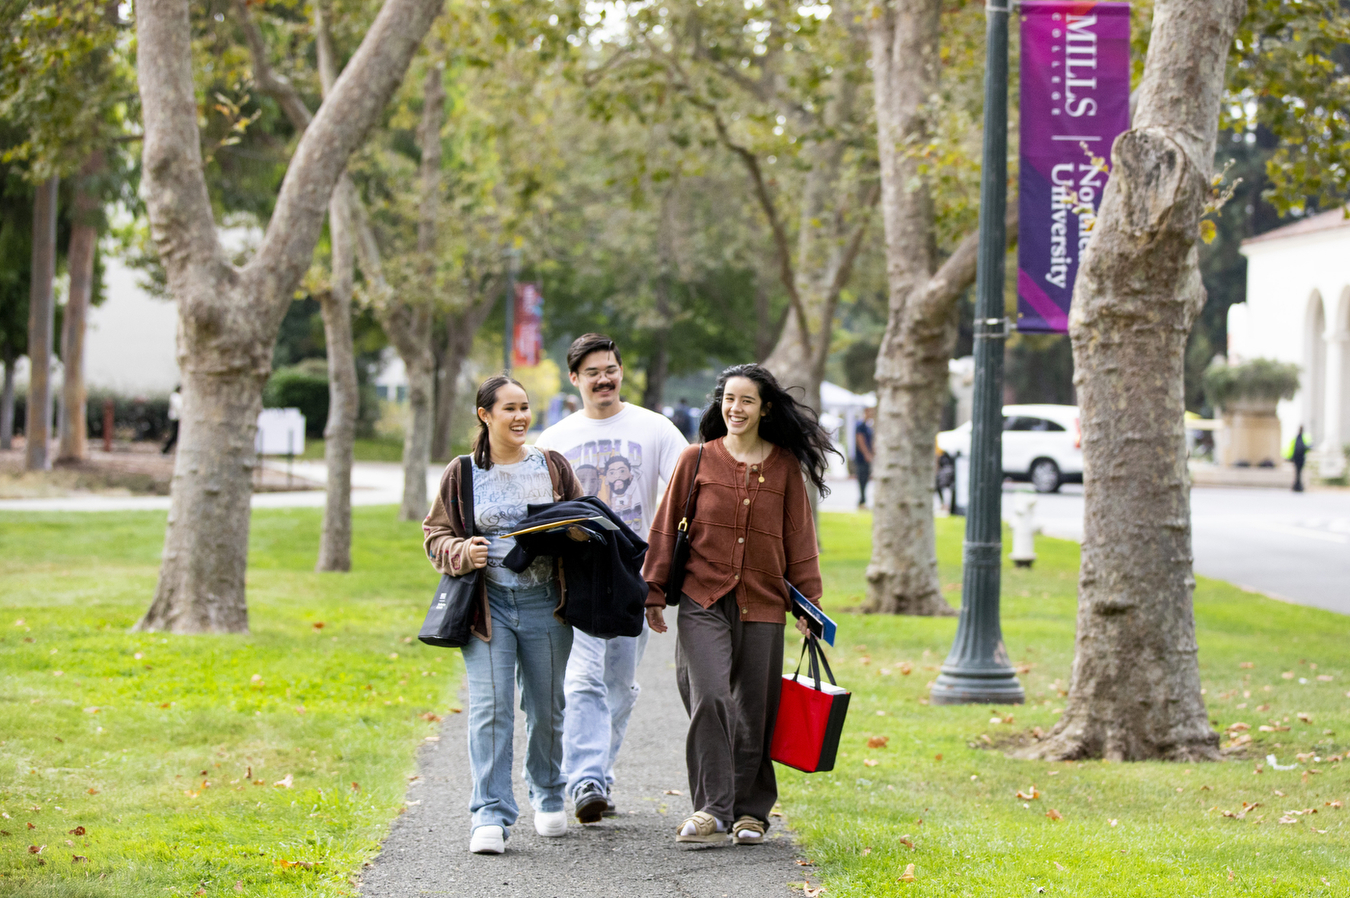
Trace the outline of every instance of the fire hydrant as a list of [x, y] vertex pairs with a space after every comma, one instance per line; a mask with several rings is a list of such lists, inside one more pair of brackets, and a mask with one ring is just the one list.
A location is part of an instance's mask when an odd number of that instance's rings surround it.
[[1030, 568], [1036, 558], [1034, 543], [1036, 528], [1034, 517], [1035, 497], [1027, 492], [1018, 492], [1015, 496], [1012, 517], [1012, 548], [1010, 556], [1018, 568]]

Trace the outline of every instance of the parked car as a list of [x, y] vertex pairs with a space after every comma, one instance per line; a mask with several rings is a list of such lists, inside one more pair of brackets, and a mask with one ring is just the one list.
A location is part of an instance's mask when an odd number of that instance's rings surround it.
[[[1074, 406], [1043, 404], [1003, 406], [1002, 463], [1004, 476], [1017, 480], [1029, 480], [1038, 492], [1047, 493], [1057, 492], [1063, 482], [1081, 482], [1083, 465], [1078, 408]], [[954, 458], [958, 453], [969, 456], [972, 424], [968, 422], [955, 429], [941, 433], [937, 437], [938, 463], [938, 483], [949, 483], [955, 466]]]

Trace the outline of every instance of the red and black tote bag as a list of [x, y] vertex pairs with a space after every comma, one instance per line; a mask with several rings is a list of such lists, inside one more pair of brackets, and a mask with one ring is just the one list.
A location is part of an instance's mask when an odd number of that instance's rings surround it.
[[[833, 674], [815, 636], [810, 635], [803, 648], [803, 656], [810, 655], [809, 676], [801, 676], [801, 657], [795, 674], [783, 676], [778, 711], [771, 743], [771, 759], [805, 772], [829, 771], [833, 769], [851, 694], [836, 684]], [[822, 682], [820, 672], [822, 665], [829, 682]]]

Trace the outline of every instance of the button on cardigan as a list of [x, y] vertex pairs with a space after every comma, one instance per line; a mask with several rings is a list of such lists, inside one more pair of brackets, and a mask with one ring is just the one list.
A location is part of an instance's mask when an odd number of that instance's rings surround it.
[[[776, 446], [761, 465], [738, 462], [718, 439], [705, 444], [695, 483], [695, 511], [689, 526], [691, 552], [683, 587], [684, 594], [706, 609], [734, 590], [742, 621], [784, 623], [790, 602], [784, 579], [792, 583], [807, 599], [818, 605], [822, 591], [816, 532], [801, 465], [792, 454]], [[676, 533], [699, 455], [697, 444], [683, 450], [652, 525], [643, 576], [648, 586], [647, 607], [674, 604], [678, 597], [668, 600], [665, 590]]]

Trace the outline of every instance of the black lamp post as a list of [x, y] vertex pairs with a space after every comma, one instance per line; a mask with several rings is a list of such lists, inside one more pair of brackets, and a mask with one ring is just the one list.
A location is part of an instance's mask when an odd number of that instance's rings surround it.
[[954, 645], [930, 694], [933, 704], [1022, 703], [1026, 696], [1009, 662], [1002, 638], [999, 617], [1001, 542], [1003, 352], [1008, 327], [1004, 307], [1004, 261], [1006, 250], [1006, 181], [1009, 0], [988, 0], [984, 127], [974, 341], [975, 372], [968, 509], [964, 549], [962, 606]]

